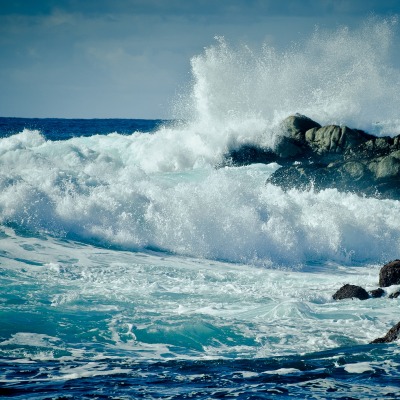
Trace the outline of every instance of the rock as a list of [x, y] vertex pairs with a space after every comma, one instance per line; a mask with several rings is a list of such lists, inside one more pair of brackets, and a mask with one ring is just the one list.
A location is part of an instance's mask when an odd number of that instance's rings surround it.
[[325, 165], [313, 163], [309, 164], [295, 164], [283, 166], [276, 171], [268, 178], [267, 182], [281, 187], [285, 190], [295, 189], [306, 190], [313, 188], [320, 190], [324, 189], [330, 186], [336, 174], [330, 174], [331, 171], [328, 170]]
[[372, 341], [371, 344], [382, 343], [388, 343], [392, 342], [396, 340], [400, 337], [400, 322], [399, 322], [390, 329], [384, 337], [378, 338]]
[[383, 179], [392, 178], [398, 176], [400, 171], [400, 151], [397, 151], [389, 155], [379, 158], [375, 161], [371, 162], [369, 167], [374, 174], [377, 179]]
[[338, 166], [337, 170], [341, 175], [342, 179], [350, 179], [353, 181], [359, 181], [366, 178], [368, 171], [365, 165], [360, 162], [356, 161], [350, 161], [342, 164]]
[[333, 300], [340, 300], [350, 298], [357, 298], [361, 300], [365, 300], [369, 298], [369, 295], [366, 290], [359, 286], [347, 284], [343, 286], [333, 295]]
[[369, 291], [369, 295], [373, 298], [379, 298], [383, 296], [385, 292], [384, 291], [383, 289], [379, 288], [374, 290]]
[[280, 141], [277, 145], [275, 151], [279, 158], [286, 159], [294, 159], [299, 157], [304, 157], [304, 156], [308, 150], [306, 146], [299, 141], [299, 140], [288, 137], [282, 137]]
[[396, 291], [398, 292], [395, 292], [389, 295], [390, 300], [391, 299], [398, 298], [400, 295], [400, 291]]
[[375, 137], [363, 131], [345, 126], [332, 125], [322, 126], [318, 123], [303, 115], [295, 114], [283, 120], [279, 128], [280, 140], [274, 149], [263, 148], [248, 144], [229, 151], [225, 156], [223, 162], [218, 166], [240, 166], [255, 163], [277, 163], [282, 166], [268, 178], [267, 182], [280, 186], [285, 190], [291, 189], [308, 190], [312, 188], [317, 191], [329, 188], [334, 188], [340, 191], [348, 191], [362, 195], [383, 198], [400, 200], [400, 135], [396, 137]]
[[379, 275], [379, 286], [383, 287], [387, 287], [393, 285], [400, 284], [400, 260], [396, 259], [396, 260], [390, 262], [384, 265], [381, 269]]
[[262, 163], [266, 164], [275, 162], [279, 159], [276, 153], [269, 149], [263, 149], [259, 147], [251, 145], [243, 145], [240, 149], [232, 150], [227, 154], [222, 162], [218, 167], [231, 166], [239, 166], [248, 165], [256, 163]]
[[345, 126], [329, 125], [318, 129], [316, 128], [309, 130], [305, 133], [305, 140], [314, 152], [319, 155], [325, 155], [330, 154], [330, 159], [339, 159], [338, 154], [342, 154], [350, 148], [354, 148], [366, 142], [371, 137], [360, 131], [351, 129]]
[[304, 140], [306, 132], [312, 129], [317, 129], [322, 128], [320, 124], [305, 116], [297, 113], [295, 115], [287, 117], [281, 124], [281, 128], [285, 131], [287, 137], [297, 140], [302, 141]]

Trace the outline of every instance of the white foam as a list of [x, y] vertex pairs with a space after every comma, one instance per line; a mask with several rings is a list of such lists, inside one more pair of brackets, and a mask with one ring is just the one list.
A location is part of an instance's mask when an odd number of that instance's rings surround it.
[[302, 372], [298, 369], [294, 368], [280, 368], [280, 369], [269, 371], [265, 371], [264, 374], [275, 375], [289, 375], [298, 374]]
[[27, 346], [40, 347], [47, 347], [55, 342], [59, 342], [59, 338], [52, 337], [45, 334], [41, 334], [26, 332], [18, 332], [13, 335], [10, 339], [0, 342], [0, 346], [15, 345], [20, 345], [22, 344]]
[[61, 376], [56, 376], [52, 379], [57, 380], [73, 380], [83, 378], [99, 376], [108, 376], [118, 374], [130, 374], [133, 370], [117, 367], [110, 369], [108, 365], [94, 362], [91, 362], [84, 365], [77, 367], [71, 367], [61, 368], [60, 371]]
[[[264, 183], [268, 175], [276, 169], [276, 165], [255, 165], [247, 167], [218, 169], [205, 168], [188, 171], [145, 174], [139, 168], [121, 161], [130, 150], [113, 150], [106, 139], [95, 138], [74, 139], [74, 152], [81, 154], [79, 165], [70, 162], [71, 142], [47, 142], [35, 150], [30, 149], [28, 158], [25, 150], [5, 154], [7, 176], [0, 177], [0, 219], [2, 223], [11, 222], [34, 231], [49, 232], [58, 236], [66, 235], [80, 240], [114, 245], [136, 250], [151, 247], [193, 256], [264, 265], [289, 265], [293, 268], [309, 260], [332, 260], [349, 263], [395, 258], [400, 250], [400, 203], [396, 201], [382, 201], [326, 190], [319, 193], [292, 191], [285, 193], [279, 188]], [[124, 143], [126, 138], [114, 137], [113, 141], [117, 146], [120, 138]]]
[[365, 372], [374, 372], [375, 370], [371, 365], [369, 362], [361, 362], [357, 363], [347, 364], [344, 366], [344, 370], [349, 373], [356, 374], [361, 374]]

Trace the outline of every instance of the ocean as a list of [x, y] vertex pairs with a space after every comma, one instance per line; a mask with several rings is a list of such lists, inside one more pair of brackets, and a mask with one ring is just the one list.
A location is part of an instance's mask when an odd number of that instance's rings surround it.
[[329, 33], [317, 31], [309, 40], [282, 53], [265, 44], [258, 52], [243, 46], [233, 47], [222, 37], [191, 60], [193, 81], [176, 101], [172, 120], [102, 119], [54, 119], [0, 118], [0, 396], [12, 399], [204, 399], [227, 398], [250, 399], [290, 398], [335, 399], [400, 399], [400, 353], [398, 344], [369, 344], [399, 321], [399, 298], [333, 301], [332, 296], [344, 283], [357, 284], [369, 290], [377, 288], [379, 271], [384, 263], [400, 257], [400, 202], [329, 189], [318, 191], [284, 190], [266, 181], [280, 166], [276, 163], [220, 167], [226, 153], [247, 143], [273, 149], [280, 137], [279, 122], [298, 111], [322, 124], [343, 124], [378, 135], [399, 135], [400, 71], [392, 62], [391, 44], [397, 35], [392, 21], [373, 21], [354, 31], [344, 28]]

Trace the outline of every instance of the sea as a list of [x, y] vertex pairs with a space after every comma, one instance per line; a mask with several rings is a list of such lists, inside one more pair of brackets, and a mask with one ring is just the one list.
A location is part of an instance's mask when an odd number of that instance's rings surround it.
[[225, 162], [229, 151], [247, 143], [273, 149], [283, 134], [280, 122], [297, 111], [323, 124], [344, 124], [379, 136], [400, 134], [400, 72], [392, 48], [397, 39], [397, 26], [393, 20], [370, 20], [357, 29], [317, 30], [309, 39], [280, 51], [267, 44], [257, 49], [231, 44], [222, 36], [191, 59], [192, 79], [175, 101], [169, 120], [109, 119], [0, 118], [0, 396], [10, 399], [287, 399], [400, 399], [400, 349], [398, 343], [369, 345], [400, 320], [400, 298], [390, 300], [388, 295], [399, 287], [390, 287], [380, 299], [333, 301], [332, 296], [344, 283], [359, 285], [369, 290], [377, 289], [379, 270], [385, 263], [400, 257], [400, 202], [331, 189], [287, 190], [266, 182], [268, 177], [281, 166], [275, 163], [235, 166]]

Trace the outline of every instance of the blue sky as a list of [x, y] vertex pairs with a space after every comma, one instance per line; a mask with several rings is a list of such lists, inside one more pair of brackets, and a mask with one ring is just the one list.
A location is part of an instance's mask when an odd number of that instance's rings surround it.
[[387, 17], [400, 13], [400, 1], [394, 0], [161, 0], [0, 0], [0, 116], [86, 118], [171, 118], [171, 103], [176, 96], [190, 81], [190, 58], [203, 52], [204, 48], [213, 44], [215, 35], [223, 36], [231, 44], [245, 43], [258, 49], [264, 41], [280, 50], [310, 35], [316, 26], [333, 30], [342, 25], [356, 27], [372, 15]]

